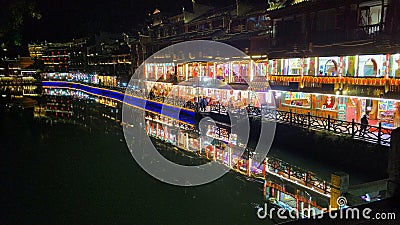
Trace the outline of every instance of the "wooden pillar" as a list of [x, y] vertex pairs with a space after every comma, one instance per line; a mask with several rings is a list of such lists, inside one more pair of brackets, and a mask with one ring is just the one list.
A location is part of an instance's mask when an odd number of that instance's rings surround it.
[[202, 148], [202, 142], [203, 142], [202, 138], [200, 138], [199, 143], [199, 154], [201, 154]]
[[263, 196], [266, 197], [267, 191], [267, 183], [265, 179], [263, 189]]
[[385, 78], [388, 79], [390, 75], [390, 54], [386, 54], [386, 58], [385, 65], [386, 66], [385, 71]]
[[355, 69], [355, 77], [358, 77], [359, 75], [359, 55], [356, 55], [355, 60], [355, 65], [354, 63]]
[[216, 147], [217, 146], [213, 145], [213, 153], [214, 161], [216, 161]]
[[264, 179], [266, 177], [267, 165], [268, 164], [267, 160], [267, 158], [263, 164], [263, 173]]
[[230, 147], [228, 147], [228, 163], [230, 168], [232, 168], [232, 148]]
[[274, 197], [275, 195], [275, 190], [272, 186], [270, 189], [271, 193], [271, 197]]
[[338, 209], [339, 207], [339, 205], [337, 203], [337, 199], [343, 195], [345, 193], [347, 193], [349, 185], [349, 175], [343, 172], [336, 172], [331, 175], [331, 188], [330, 207], [332, 209]]
[[160, 124], [156, 123], [156, 137], [159, 137], [159, 125]]
[[176, 135], [177, 135], [177, 143], [179, 147], [180, 143], [181, 139], [180, 141], [181, 138], [180, 135], [181, 137], [181, 132], [178, 131]]
[[247, 172], [247, 176], [250, 176], [251, 175], [251, 171], [252, 159], [249, 157], [246, 161], [247, 165], [246, 163]]
[[396, 128], [398, 129], [393, 130], [391, 136], [391, 148], [389, 153], [388, 172], [389, 176], [388, 187], [388, 194], [387, 192], [388, 197], [394, 197], [398, 199], [400, 195], [400, 128]]
[[189, 140], [188, 133], [186, 133], [186, 141], [185, 139], [186, 143], [185, 141], [186, 145], [185, 148], [189, 149]]

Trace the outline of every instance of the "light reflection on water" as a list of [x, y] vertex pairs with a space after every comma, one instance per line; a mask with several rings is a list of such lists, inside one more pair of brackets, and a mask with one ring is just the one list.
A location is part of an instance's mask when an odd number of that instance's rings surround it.
[[[73, 119], [58, 116], [56, 120], [48, 120], [41, 118], [26, 120], [19, 116], [5, 116], [1, 118], [1, 128], [3, 137], [1, 148], [4, 153], [1, 165], [3, 173], [2, 180], [5, 184], [1, 204], [9, 206], [3, 213], [3, 223], [46, 223], [69, 224], [73, 223], [86, 224], [112, 223], [119, 224], [272, 224], [272, 221], [265, 220], [261, 221], [257, 218], [255, 205], [262, 204], [262, 184], [248, 181], [232, 172], [212, 183], [196, 187], [177, 187], [160, 182], [143, 171], [132, 158], [123, 140], [122, 128], [111, 120], [91, 118], [86, 114], [75, 114]], [[164, 151], [176, 160], [192, 160], [186, 156], [164, 148]]]
[[[236, 173], [231, 172], [215, 182], [197, 187], [186, 188], [173, 186], [155, 180], [141, 169], [131, 157], [124, 141], [121, 127], [110, 118], [117, 115], [108, 113], [109, 118], [105, 119], [101, 110], [111, 110], [107, 108], [99, 108], [99, 103], [83, 101], [74, 106], [74, 115], [68, 118], [67, 114], [31, 120], [21, 116], [1, 116], [1, 127], [3, 141], [0, 147], [5, 153], [2, 159], [2, 172], [4, 170], [5, 196], [0, 203], [11, 206], [4, 212], [8, 221], [52, 221], [56, 223], [99, 223], [110, 222], [142, 224], [214, 224], [272, 224], [274, 221], [260, 221], [256, 215], [256, 206], [262, 203], [262, 183], [248, 181]], [[311, 162], [305, 157], [289, 154], [284, 150], [273, 148], [270, 154], [289, 162], [294, 162], [304, 168], [317, 169], [322, 176], [328, 177], [336, 168]], [[198, 162], [192, 156], [169, 149], [160, 149], [171, 159], [185, 164]], [[26, 215], [21, 219], [16, 215]]]

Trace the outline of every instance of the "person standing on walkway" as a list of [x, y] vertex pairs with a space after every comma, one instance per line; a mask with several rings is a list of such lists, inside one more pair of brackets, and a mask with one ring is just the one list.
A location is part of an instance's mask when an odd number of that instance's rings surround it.
[[367, 115], [365, 114], [361, 119], [361, 128], [360, 135], [365, 135], [369, 122], [368, 121]]

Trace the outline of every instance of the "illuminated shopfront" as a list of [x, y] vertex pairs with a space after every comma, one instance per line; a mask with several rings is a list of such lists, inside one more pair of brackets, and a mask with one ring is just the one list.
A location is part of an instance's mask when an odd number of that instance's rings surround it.
[[207, 76], [208, 77], [213, 77], [215, 72], [214, 63], [210, 62], [192, 62], [186, 64], [188, 74], [188, 78], [203, 77]]
[[44, 80], [65, 80], [72, 79], [72, 74], [70, 73], [64, 73], [54, 72], [51, 72], [47, 73], [42, 73], [42, 76]]
[[170, 78], [172, 75], [175, 76], [175, 64], [173, 63], [147, 63], [145, 66], [145, 75], [146, 79], [151, 80], [156, 80], [160, 79], [160, 78], [165, 80]]
[[378, 120], [381, 122], [383, 127], [394, 128], [399, 127], [400, 125], [400, 113], [399, 108], [400, 104], [399, 101], [385, 100], [379, 100], [378, 105], [378, 110], [377, 114], [378, 116]]
[[305, 62], [304, 58], [294, 58], [290, 59], [285, 59], [284, 62], [285, 62], [284, 71], [287, 71], [287, 74], [292, 75], [304, 75], [304, 72]]
[[392, 61], [391, 59], [392, 64], [391, 62], [392, 67], [390, 71], [391, 77], [396, 78], [400, 78], [400, 54], [396, 54], [391, 57]]
[[219, 62], [221, 63], [216, 63], [216, 78], [225, 82], [228, 82], [229, 80], [231, 68], [231, 63], [225, 63]]
[[116, 87], [117, 85], [117, 77], [115, 76], [100, 75], [99, 74], [97, 78], [99, 83], [99, 84], [105, 86]]
[[310, 109], [311, 107], [311, 94], [304, 93], [300, 92], [284, 92], [282, 96], [283, 96], [282, 103], [283, 106], [287, 106], [294, 107]]
[[261, 61], [257, 61], [254, 63], [253, 76], [256, 77], [266, 77], [268, 76], [268, 72], [269, 68], [268, 60], [259, 60]]
[[233, 62], [232, 65], [232, 76], [231, 83], [246, 83], [244, 77], [250, 77], [251, 70], [250, 69], [250, 62], [248, 61], [241, 61], [237, 62]]
[[368, 115], [370, 125], [378, 125], [380, 122], [383, 128], [395, 128], [400, 126], [400, 100], [389, 100], [374, 98], [350, 96], [309, 93], [296, 92], [274, 91], [269, 91], [277, 101], [277, 106], [278, 110], [287, 111], [292, 111], [293, 113], [306, 114], [310, 113], [310, 115], [317, 116], [351, 122], [352, 120], [359, 123], [363, 115]]
[[270, 59], [272, 60], [268, 60], [268, 74], [273, 75], [282, 75], [283, 68], [282, 67], [283, 64], [282, 63], [283, 60], [279, 59]]
[[335, 56], [333, 57], [321, 57], [317, 58], [320, 60], [318, 62], [319, 66], [318, 73], [319, 75], [328, 76], [338, 76], [340, 61], [341, 60], [340, 57]]
[[386, 63], [385, 65], [386, 60], [386, 56], [384, 55], [360, 55], [358, 61], [358, 73], [359, 77], [384, 77], [386, 72]]

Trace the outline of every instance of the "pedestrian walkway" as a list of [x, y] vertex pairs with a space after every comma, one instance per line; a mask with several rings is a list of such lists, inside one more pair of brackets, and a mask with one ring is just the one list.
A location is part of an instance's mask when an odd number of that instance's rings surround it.
[[248, 115], [250, 117], [259, 117], [267, 121], [273, 121], [279, 123], [320, 131], [328, 131], [338, 135], [346, 135], [355, 139], [386, 146], [390, 146], [391, 130], [392, 129], [384, 128], [379, 123], [378, 126], [366, 125], [364, 130], [362, 124], [354, 121], [350, 122], [335, 119], [315, 116], [308, 114], [301, 114], [268, 108], [262, 108], [248, 107], [245, 109], [229, 109], [220, 105], [218, 106], [213, 106], [209, 107], [203, 112], [208, 112], [226, 115], [230, 112], [236, 114]]

